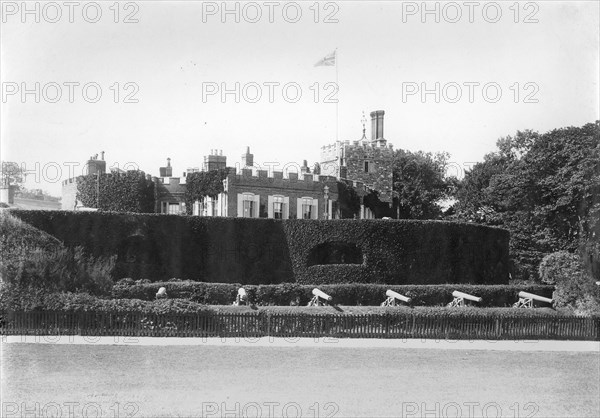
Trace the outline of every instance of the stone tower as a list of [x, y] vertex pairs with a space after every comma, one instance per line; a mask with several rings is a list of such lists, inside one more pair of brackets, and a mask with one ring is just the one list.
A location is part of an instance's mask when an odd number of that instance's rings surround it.
[[378, 110], [370, 113], [371, 119], [371, 141], [366, 138], [365, 130], [366, 120], [363, 119], [363, 135], [360, 141], [338, 141], [333, 144], [322, 147], [321, 154], [321, 170], [324, 175], [332, 175], [338, 178], [362, 182], [368, 187], [379, 192], [379, 199], [383, 202], [391, 203], [393, 186], [393, 144], [388, 144], [384, 136], [384, 110]]

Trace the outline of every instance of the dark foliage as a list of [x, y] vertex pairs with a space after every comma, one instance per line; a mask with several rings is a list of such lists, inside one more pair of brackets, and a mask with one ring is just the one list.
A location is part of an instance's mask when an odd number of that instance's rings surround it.
[[[435, 221], [376, 220], [287, 220], [232, 218], [217, 218], [89, 212], [19, 211], [16, 215], [28, 223], [56, 237], [71, 247], [80, 245], [94, 257], [118, 255], [114, 277], [148, 278], [154, 281], [176, 277], [207, 282], [258, 284], [269, 284], [289, 282], [308, 283], [350, 283], [354, 282], [400, 284], [468, 283], [487, 284], [500, 284], [508, 281], [508, 233], [504, 230], [476, 225]], [[363, 264], [329, 264], [309, 266], [309, 254], [315, 247], [333, 242], [356, 246], [365, 258]]]
[[[153, 182], [147, 179], [144, 172], [132, 170], [125, 173], [106, 173], [99, 176], [93, 174], [77, 177], [77, 198], [84, 206], [106, 211], [144, 213], [153, 213], [155, 206], [155, 186]], [[100, 197], [98, 200], [98, 189], [100, 192]]]
[[394, 157], [394, 163], [393, 174], [394, 190], [397, 196], [396, 203], [398, 210], [401, 219], [436, 219], [440, 217], [442, 212], [439, 202], [443, 199], [448, 197], [450, 183], [445, 177], [446, 166], [449, 155], [445, 153], [436, 153], [412, 152], [405, 150], [396, 150]]
[[519, 132], [513, 137], [502, 138], [497, 142], [498, 150], [486, 156], [484, 161], [474, 166], [465, 176], [457, 193], [458, 199], [455, 218], [484, 224], [501, 226], [511, 231], [511, 256], [513, 261], [512, 272], [513, 278], [523, 280], [538, 280], [538, 266], [544, 255], [558, 251], [580, 252], [589, 272], [598, 280], [600, 279], [600, 247], [598, 238], [600, 231], [600, 123], [596, 122], [580, 127], [570, 127], [558, 129], [542, 134], [530, 131]]
[[350, 185], [345, 182], [338, 182], [338, 208], [342, 219], [352, 219], [359, 216], [360, 209], [360, 198], [354, 187]]
[[228, 172], [227, 170], [210, 170], [212, 171], [190, 173], [186, 178], [186, 187], [185, 198], [187, 214], [191, 215], [192, 213], [194, 202], [201, 201], [206, 196], [215, 197], [224, 190], [223, 185], [223, 181], [226, 177]]

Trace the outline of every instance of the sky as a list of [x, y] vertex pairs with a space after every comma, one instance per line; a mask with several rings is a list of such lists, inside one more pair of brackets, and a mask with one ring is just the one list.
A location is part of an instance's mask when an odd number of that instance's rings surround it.
[[[385, 138], [397, 148], [450, 153], [456, 176], [494, 150], [497, 139], [527, 128], [541, 132], [566, 126], [579, 126], [599, 119], [599, 2], [393, 2], [377, 1], [311, 2], [200, 2], [192, 1], [80, 2], [72, 8], [62, 2], [3, 2], [0, 35], [0, 77], [2, 82], [0, 159], [19, 163], [30, 173], [24, 186], [60, 195], [61, 181], [80, 173], [87, 158], [104, 150], [108, 166], [137, 167], [154, 176], [170, 157], [175, 175], [179, 176], [189, 167], [201, 167], [205, 155], [218, 148], [228, 157], [228, 166], [239, 164], [248, 145], [258, 165], [276, 168], [318, 161], [321, 146], [340, 140], [359, 140], [362, 135], [362, 113], [385, 110]], [[336, 50], [336, 66], [314, 66], [319, 60]]]

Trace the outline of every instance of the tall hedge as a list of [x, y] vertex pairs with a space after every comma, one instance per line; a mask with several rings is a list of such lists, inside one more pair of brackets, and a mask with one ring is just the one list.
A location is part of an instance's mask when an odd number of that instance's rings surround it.
[[[77, 198], [85, 207], [97, 208], [104, 211], [116, 211], [142, 213], [153, 213], [155, 205], [155, 186], [153, 182], [147, 179], [143, 171], [132, 170], [125, 173], [107, 173], [103, 174], [99, 177], [95, 174], [84, 175], [77, 178]], [[98, 189], [100, 192], [100, 199], [98, 199]]]
[[[145, 278], [154, 281], [177, 277], [205, 282], [267, 284], [294, 282], [310, 284], [342, 283], [429, 284], [452, 283], [493, 284], [508, 283], [508, 232], [501, 229], [468, 224], [433, 221], [381, 220], [286, 220], [234, 218], [207, 218], [190, 216], [125, 214], [120, 213], [42, 211], [19, 211], [14, 214], [34, 226], [56, 237], [70, 246], [82, 245], [94, 256], [117, 254], [115, 277]], [[332, 264], [308, 265], [312, 255], [320, 248], [342, 248], [328, 243], [340, 243], [350, 248], [357, 247], [362, 255], [362, 264]], [[328, 259], [326, 255], [315, 259]]]

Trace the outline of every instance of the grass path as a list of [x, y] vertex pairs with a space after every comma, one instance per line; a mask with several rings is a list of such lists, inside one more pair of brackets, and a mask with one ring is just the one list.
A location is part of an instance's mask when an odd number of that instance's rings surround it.
[[100, 410], [103, 416], [113, 416], [118, 409], [119, 416], [224, 416], [225, 409], [233, 415], [282, 416], [336, 416], [425, 416], [426, 409], [430, 415], [469, 416], [470, 412], [476, 415], [520, 417], [600, 416], [599, 355], [595, 353], [557, 352], [529, 352], [380, 348], [369, 347], [324, 349], [308, 347], [188, 346], [142, 346], [19, 344], [2, 344], [2, 407], [4, 417], [24, 402], [26, 407], [48, 412], [53, 406], [62, 408], [62, 415], [66, 417], [69, 406], [77, 416], [86, 412], [90, 417]]

